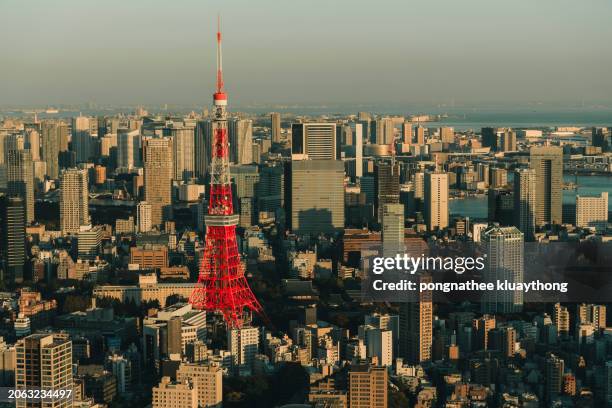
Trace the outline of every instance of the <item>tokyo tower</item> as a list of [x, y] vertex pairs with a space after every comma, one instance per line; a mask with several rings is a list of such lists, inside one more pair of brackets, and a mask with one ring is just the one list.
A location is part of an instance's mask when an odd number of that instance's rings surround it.
[[210, 174], [211, 175], [208, 214], [205, 218], [206, 231], [204, 252], [200, 267], [198, 282], [189, 299], [194, 308], [222, 314], [228, 328], [239, 328], [250, 320], [253, 311], [263, 315], [263, 309], [251, 290], [245, 277], [237, 247], [236, 232], [239, 216], [234, 213], [230, 173], [227, 116], [227, 95], [224, 90], [222, 71], [221, 29], [218, 22], [217, 41], [217, 67], [216, 90], [213, 96], [214, 110], [212, 125], [213, 133]]

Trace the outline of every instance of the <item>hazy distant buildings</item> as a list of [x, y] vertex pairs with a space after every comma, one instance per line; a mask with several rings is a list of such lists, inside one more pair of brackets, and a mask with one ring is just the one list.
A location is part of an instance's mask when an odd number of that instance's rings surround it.
[[81, 227], [90, 223], [89, 215], [88, 174], [87, 170], [74, 168], [62, 171], [60, 179], [60, 185], [61, 189], [60, 196], [60, 227], [63, 234], [75, 234], [79, 232]]
[[[485, 231], [482, 235], [482, 240], [485, 244], [487, 255], [485, 259], [485, 269], [483, 273], [484, 281], [496, 283], [499, 281], [513, 283], [522, 283], [524, 279], [524, 234], [515, 227], [502, 227], [494, 226]], [[513, 313], [522, 311], [523, 301], [523, 290], [494, 290], [484, 292], [481, 305], [483, 313]]]
[[161, 225], [163, 221], [169, 219], [171, 214], [172, 196], [172, 180], [173, 172], [172, 147], [172, 141], [167, 138], [152, 138], [144, 140], [143, 157], [144, 155], [144, 182], [145, 200], [151, 207], [151, 225]]
[[59, 162], [60, 142], [61, 130], [57, 123], [49, 122], [42, 123], [41, 148], [42, 159], [46, 164], [46, 173], [49, 178], [56, 179], [59, 177]]
[[196, 172], [194, 160], [195, 156], [195, 147], [194, 128], [179, 124], [173, 123], [166, 129], [166, 133], [171, 137], [173, 168], [173, 173], [172, 177], [174, 180], [187, 181], [194, 177]]
[[587, 228], [594, 228], [598, 231], [606, 231], [608, 222], [608, 192], [603, 192], [598, 196], [590, 196], [576, 195], [576, 226]]
[[92, 150], [92, 138], [90, 124], [90, 120], [88, 117], [81, 116], [72, 118], [72, 149], [76, 154], [76, 160], [78, 163], [83, 162], [88, 162], [91, 156]]
[[341, 230], [344, 226], [344, 167], [342, 161], [330, 160], [296, 160], [291, 163], [291, 200], [289, 213], [291, 224], [291, 228], [295, 233], [306, 234], [331, 233]]
[[394, 140], [394, 128], [393, 119], [388, 117], [383, 117], [385, 118], [380, 118], [373, 122], [371, 122], [371, 136], [372, 143], [382, 145], [388, 145], [393, 144]]
[[437, 172], [426, 172], [424, 178], [424, 193], [425, 215], [425, 220], [428, 230], [432, 231], [437, 229], [441, 230], [449, 226], [449, 182], [447, 173]]
[[454, 128], [450, 127], [441, 127], [439, 130], [440, 137], [440, 141], [443, 143], [453, 143], [454, 141]]
[[292, 160], [302, 160], [306, 159], [315, 160], [332, 160], [339, 159], [339, 155], [340, 147], [337, 138], [336, 123], [297, 123], [292, 125]]
[[497, 128], [486, 127], [481, 129], [481, 136], [482, 146], [491, 148], [491, 150], [496, 150], [498, 146], [498, 132]]
[[505, 129], [501, 135], [499, 142], [498, 150], [504, 152], [512, 152], [517, 150], [517, 137], [516, 132], [510, 129]]
[[535, 227], [536, 189], [536, 172], [532, 169], [519, 169], [514, 172], [514, 214], [515, 220], [514, 225], [524, 234], [526, 242], [534, 239]]
[[194, 156], [195, 164], [195, 173], [196, 177], [203, 179], [209, 171], [211, 156], [212, 134], [212, 120], [203, 120], [197, 122], [195, 130]]
[[543, 147], [532, 147], [530, 150], [530, 167], [535, 170], [536, 176], [536, 207], [535, 216], [537, 225], [550, 224], [562, 224], [562, 198], [563, 176], [563, 152], [561, 147], [551, 146], [545, 146]]

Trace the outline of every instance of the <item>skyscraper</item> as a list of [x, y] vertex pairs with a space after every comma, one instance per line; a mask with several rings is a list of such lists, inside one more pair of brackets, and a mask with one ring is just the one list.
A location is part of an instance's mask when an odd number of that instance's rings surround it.
[[399, 203], [399, 179], [400, 167], [396, 164], [385, 162], [380, 162], [375, 164], [374, 172], [375, 190], [375, 210], [377, 219], [379, 223], [382, 223], [383, 208], [385, 204], [395, 204]]
[[[61, 389], [73, 389], [72, 362], [72, 342], [65, 337], [57, 334], [34, 334], [18, 341], [16, 346], [17, 362], [15, 377], [15, 384], [17, 388], [29, 389], [34, 388], [59, 390]], [[73, 407], [72, 397], [64, 399], [52, 399], [28, 401], [22, 400], [17, 401], [17, 407], [45, 407], [54, 408]]]
[[360, 179], [363, 175], [363, 127], [361, 123], [356, 123], [355, 126], [354, 136], [355, 144], [355, 177]]
[[385, 117], [383, 118], [378, 118], [375, 122], [371, 122], [372, 130], [373, 131], [371, 137], [374, 137], [374, 144], [387, 145], [394, 143], [394, 127], [392, 118]]
[[298, 160], [291, 163], [291, 198], [289, 215], [291, 224], [291, 230], [300, 234], [309, 234], [330, 233], [341, 230], [344, 226], [344, 167], [342, 161], [330, 160]]
[[195, 142], [194, 146], [195, 152], [195, 175], [202, 181], [209, 172], [209, 170], [211, 156], [212, 130], [212, 120], [203, 120], [197, 122], [195, 132]]
[[60, 128], [57, 123], [49, 122], [44, 122], [42, 125], [42, 133], [41, 148], [42, 158], [46, 163], [46, 171], [48, 178], [56, 180], [59, 176]]
[[63, 234], [76, 234], [80, 231], [80, 227], [90, 224], [88, 204], [88, 172], [84, 169], [69, 169], [63, 170], [60, 177], [60, 185], [61, 189], [60, 196], [60, 227]]
[[550, 224], [562, 224], [562, 197], [563, 175], [563, 151], [561, 147], [551, 146], [544, 146], [530, 148], [530, 167], [535, 170], [536, 176], [536, 205], [535, 216], [537, 225]]
[[253, 163], [252, 155], [253, 151], [252, 141], [253, 137], [253, 124], [252, 120], [240, 119], [231, 119], [228, 123], [230, 150], [230, 162], [238, 164], [249, 164]]
[[141, 166], [140, 159], [141, 146], [140, 145], [140, 134], [139, 130], [119, 129], [117, 136], [117, 167], [129, 172], [134, 168]]
[[404, 239], [404, 205], [400, 204], [386, 204], [383, 206], [382, 229], [383, 256], [388, 257], [394, 257], [395, 255], [404, 253], [405, 248]]
[[336, 127], [336, 123], [297, 123], [292, 125], [292, 160], [302, 160], [306, 159], [317, 160], [334, 160], [339, 158], [339, 147], [337, 143]]
[[448, 192], [449, 187], [448, 174], [441, 172], [426, 172], [424, 178], [424, 193], [425, 215], [425, 220], [428, 230], [432, 231], [438, 229], [443, 229], [449, 226], [449, 206]]
[[92, 138], [90, 124], [90, 120], [88, 117], [81, 116], [72, 118], [72, 149], [76, 154], [76, 162], [88, 162], [92, 152]]
[[560, 394], [562, 388], [564, 369], [564, 360], [553, 354], [549, 353], [545, 361], [545, 393], [546, 401], [549, 403]]
[[[485, 282], [494, 283], [498, 281], [513, 283], [522, 283], [524, 279], [524, 234], [515, 227], [503, 227], [495, 226], [490, 228], [483, 233], [482, 240], [485, 244], [487, 254], [483, 276]], [[493, 290], [484, 292], [481, 306], [484, 313], [508, 313], [521, 312], [523, 305], [523, 290]]]
[[531, 241], [534, 239], [535, 225], [536, 191], [536, 172], [532, 169], [519, 169], [514, 172], [514, 214], [515, 220], [514, 224], [524, 235], [526, 241]]
[[[423, 362], [431, 360], [432, 356], [433, 332], [433, 313], [432, 292], [424, 290], [416, 294], [417, 298], [401, 304], [399, 320], [400, 324], [400, 332], [399, 336], [400, 348], [400, 356], [408, 362], [412, 364], [419, 364]], [[432, 278], [428, 275], [420, 275], [417, 284], [431, 282]]]
[[511, 129], [505, 129], [500, 138], [499, 143], [498, 150], [504, 152], [512, 152], [517, 150], [517, 137], [516, 132]]
[[31, 153], [29, 149], [15, 149], [11, 148], [6, 152], [7, 156], [7, 185], [8, 195], [21, 197], [24, 201], [26, 212], [26, 222], [29, 223], [35, 221], [34, 204], [34, 188], [33, 165]]
[[20, 282], [23, 281], [24, 264], [26, 259], [25, 211], [23, 198], [17, 197], [8, 197], [0, 194], [0, 259], [1, 257], [0, 266], [6, 275], [1, 277], [5, 282], [10, 281]]
[[440, 141], [443, 143], [453, 143], [454, 141], [454, 128], [450, 127], [441, 127], [439, 130], [440, 137]]
[[281, 117], [280, 113], [274, 112], [270, 114], [271, 118], [271, 139], [273, 143], [280, 143], [281, 141]]
[[497, 128], [486, 127], [481, 129], [481, 136], [482, 146], [491, 148], [491, 150], [496, 150], [498, 146], [498, 132]]
[[144, 166], [144, 184], [145, 200], [151, 207], [151, 225], [161, 225], [163, 221], [167, 220], [171, 216], [173, 163], [172, 156], [172, 141], [167, 138], [148, 138], [143, 141], [144, 146], [143, 150]]
[[401, 131], [402, 143], [407, 144], [412, 144], [413, 142], [413, 130], [412, 123], [407, 121], [402, 124]]
[[600, 192], [600, 196], [592, 196], [576, 195], [576, 226], [586, 228], [594, 228], [598, 231], [606, 231], [608, 224], [608, 192]]
[[251, 371], [255, 360], [255, 356], [258, 352], [259, 348], [259, 328], [248, 326], [243, 326], [245, 327], [232, 329], [227, 332], [227, 340], [228, 348], [232, 356], [232, 366], [236, 373], [238, 373], [242, 370]]
[[195, 157], [195, 141], [194, 128], [180, 124], [173, 123], [166, 131], [170, 135], [172, 142], [173, 172], [172, 179], [182, 181], [188, 181], [196, 175], [194, 159]]

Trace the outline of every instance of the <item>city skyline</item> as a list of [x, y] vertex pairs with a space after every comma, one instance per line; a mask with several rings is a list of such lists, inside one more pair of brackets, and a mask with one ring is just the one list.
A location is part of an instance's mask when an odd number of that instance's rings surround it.
[[[215, 29], [216, 15], [221, 13], [228, 30], [226, 63], [233, 105], [314, 103], [319, 104], [399, 103], [446, 104], [501, 102], [551, 102], [569, 104], [610, 102], [612, 80], [605, 70], [612, 62], [607, 51], [608, 25], [605, 18], [612, 10], [609, 2], [593, 1], [588, 8], [576, 2], [547, 0], [533, 4], [525, 1], [494, 5], [482, 0], [458, 3], [449, 1], [408, 4], [386, 0], [374, 8], [362, 2], [334, 2], [323, 9], [304, 4], [261, 3], [254, 11], [241, 2], [224, 5], [186, 1], [172, 14], [154, 6], [142, 8], [137, 1], [126, 4], [69, 2], [11, 2], [0, 7], [8, 19], [0, 29], [0, 34], [9, 39], [4, 55], [14, 55], [3, 66], [7, 86], [0, 99], [0, 106], [73, 104], [91, 101], [102, 104], [206, 104], [206, 95], [213, 89], [212, 72], [214, 42], [208, 40]], [[27, 17], [32, 29], [24, 31], [17, 25]], [[555, 19], [541, 19], [552, 7], [556, 11]], [[89, 24], [92, 18], [101, 24]]]

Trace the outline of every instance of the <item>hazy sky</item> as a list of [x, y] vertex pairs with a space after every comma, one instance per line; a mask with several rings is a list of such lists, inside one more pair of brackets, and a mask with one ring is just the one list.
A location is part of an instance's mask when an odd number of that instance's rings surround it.
[[267, 0], [165, 0], [0, 0], [0, 105], [79, 103], [88, 101], [119, 104], [209, 104], [214, 83], [216, 14], [222, 13], [224, 37], [224, 62], [226, 86], [233, 105], [260, 103], [351, 103], [477, 103], [485, 101], [553, 101], [570, 103], [612, 101], [612, 0]]

